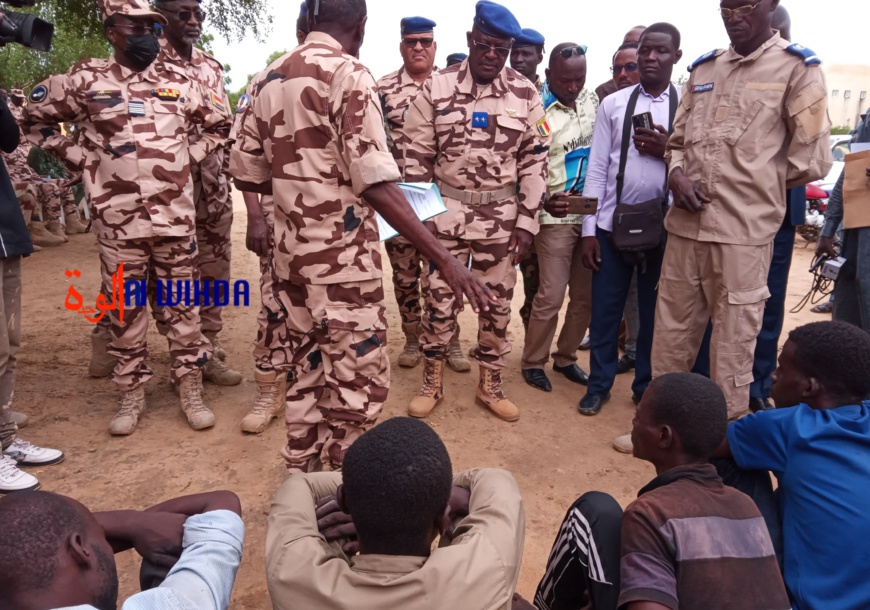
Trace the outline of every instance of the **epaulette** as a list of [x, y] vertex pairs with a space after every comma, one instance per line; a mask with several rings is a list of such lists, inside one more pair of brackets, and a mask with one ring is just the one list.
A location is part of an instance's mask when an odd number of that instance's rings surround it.
[[691, 73], [698, 65], [702, 64], [711, 60], [715, 58], [719, 50], [715, 49], [701, 56], [688, 66], [687, 70]]
[[806, 66], [819, 65], [821, 64], [821, 60], [813, 51], [802, 45], [796, 43], [788, 46], [785, 50], [802, 58]]

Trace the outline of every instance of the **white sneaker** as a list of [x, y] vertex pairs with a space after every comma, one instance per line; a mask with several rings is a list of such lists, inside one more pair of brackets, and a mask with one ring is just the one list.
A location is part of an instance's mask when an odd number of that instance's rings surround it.
[[38, 489], [41, 486], [36, 478], [22, 471], [17, 467], [17, 463], [12, 459], [4, 455], [0, 457], [0, 494], [3, 494], [20, 491], [29, 491]]
[[622, 453], [631, 454], [633, 451], [633, 445], [631, 437], [631, 433], [617, 437], [613, 442], [613, 448], [618, 451]]
[[23, 439], [16, 437], [13, 442], [4, 452], [5, 457], [9, 458], [22, 465], [49, 465], [58, 463], [64, 460], [65, 455], [61, 451], [54, 449], [38, 447]]

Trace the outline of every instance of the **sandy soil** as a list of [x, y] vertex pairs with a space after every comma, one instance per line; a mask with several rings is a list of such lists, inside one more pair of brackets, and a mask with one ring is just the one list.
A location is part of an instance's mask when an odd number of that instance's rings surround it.
[[[148, 411], [135, 434], [127, 438], [110, 437], [106, 427], [115, 410], [117, 392], [110, 381], [87, 378], [91, 324], [62, 306], [68, 289], [67, 269], [81, 270], [75, 284], [82, 294], [96, 297], [99, 280], [98, 253], [93, 235], [74, 235], [68, 244], [37, 253], [24, 261], [24, 340], [19, 359], [16, 408], [30, 415], [31, 423], [22, 436], [38, 444], [63, 449], [68, 457], [61, 465], [32, 470], [46, 489], [75, 497], [94, 510], [146, 507], [173, 496], [221, 488], [231, 489], [241, 497], [247, 529], [244, 557], [235, 586], [232, 609], [269, 608], [264, 566], [264, 532], [271, 496], [286, 474], [278, 453], [284, 438], [283, 426], [275, 424], [261, 436], [243, 436], [238, 427], [254, 396], [251, 344], [256, 333], [255, 318], [259, 304], [256, 257], [244, 248], [245, 216], [241, 200], [237, 197], [232, 278], [250, 280], [252, 289], [251, 307], [225, 310], [222, 338], [231, 365], [245, 373], [245, 381], [235, 388], [206, 385], [205, 398], [219, 417], [215, 429], [196, 433], [188, 427], [168, 383], [169, 358], [165, 344], [152, 325], [149, 332], [150, 362], [156, 376], [147, 386]], [[501, 422], [473, 402], [478, 372], [463, 374], [447, 371], [447, 396], [428, 421], [445, 441], [457, 470], [478, 466], [503, 467], [513, 472], [523, 492], [527, 513], [525, 556], [518, 591], [530, 597], [542, 574], [547, 556], [564, 511], [578, 495], [590, 489], [610, 492], [625, 506], [654, 474], [651, 466], [611, 450], [611, 439], [628, 431], [633, 412], [629, 376], [618, 377], [612, 400], [597, 418], [581, 417], [574, 408], [584, 389], [552, 374], [553, 392], [546, 395], [524, 384], [519, 369], [521, 344], [510, 354], [505, 375], [508, 394], [522, 409], [522, 419], [514, 425]], [[388, 303], [394, 381], [381, 419], [403, 415], [420, 382], [421, 369], [403, 370], [394, 365], [402, 345], [397, 311], [390, 288]], [[809, 290], [811, 250], [799, 236], [791, 277], [789, 309]], [[118, 556], [122, 600], [137, 590], [139, 557], [130, 552]], [[476, 322], [471, 311], [461, 313], [462, 342], [466, 351], [475, 339]], [[786, 331], [808, 321], [822, 318], [806, 310], [786, 316]], [[517, 315], [510, 328], [516, 340], [524, 335]], [[588, 365], [588, 352], [580, 352], [580, 366]], [[518, 312], [522, 291], [517, 289], [514, 310]]]

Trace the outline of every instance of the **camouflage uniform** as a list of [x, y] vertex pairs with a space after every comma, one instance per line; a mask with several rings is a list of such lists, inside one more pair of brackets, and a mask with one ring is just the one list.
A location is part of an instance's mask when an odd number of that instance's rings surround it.
[[[25, 132], [29, 141], [63, 159], [70, 171], [81, 171], [100, 252], [104, 294], [110, 295], [111, 276], [123, 260], [125, 280], [145, 280], [150, 266], [160, 279], [193, 280], [197, 245], [195, 233], [195, 209], [190, 168], [223, 144], [230, 126], [227, 111], [214, 103], [215, 92], [205, 90], [176, 73], [160, 70], [156, 62], [141, 72], [132, 72], [112, 59], [79, 61], [67, 74], [54, 76], [32, 90], [25, 118]], [[139, 387], [153, 375], [145, 363], [147, 320], [145, 309], [134, 304], [125, 308], [123, 324], [116, 311], [111, 312], [111, 352], [118, 359], [112, 378], [125, 392]], [[211, 355], [211, 347], [202, 335], [197, 305], [165, 307], [164, 316], [171, 329], [168, 336], [173, 359], [172, 378], [175, 383], [189, 373], [203, 366]], [[60, 134], [59, 122], [77, 122], [81, 132], [78, 144]], [[202, 136], [196, 143], [188, 144], [188, 137], [202, 130]]]
[[380, 247], [374, 210], [359, 198], [369, 186], [400, 179], [400, 173], [387, 148], [380, 105], [371, 73], [356, 59], [344, 53], [338, 41], [323, 32], [311, 32], [303, 44], [273, 63], [252, 101], [231, 154], [231, 173], [235, 179], [255, 184], [271, 183], [275, 205], [275, 263], [278, 299], [287, 313], [288, 334], [293, 348], [293, 382], [288, 382], [286, 416], [289, 443], [281, 451], [291, 473], [316, 467], [317, 456], [326, 467], [338, 468], [349, 445], [376, 421], [386, 398], [390, 380], [386, 344], [386, 321], [383, 297]]
[[[205, 281], [230, 280], [231, 250], [231, 229], [233, 213], [227, 177], [228, 158], [222, 147], [209, 155], [200, 163], [191, 166], [196, 210], [196, 233], [198, 248], [197, 263], [200, 279]], [[196, 83], [210, 96], [213, 91], [217, 97], [206, 101], [212, 104], [220, 103], [225, 108], [229, 107], [224, 88], [223, 66], [216, 59], [194, 47], [190, 61], [183, 60], [165, 37], [160, 40], [161, 50], [156, 62], [164, 70]], [[201, 307], [200, 314], [203, 332], [211, 336], [222, 331], [222, 314], [223, 308], [210, 303]], [[167, 330], [158, 307], [154, 306], [153, 313], [161, 334], [166, 335]], [[192, 144], [200, 138], [198, 132], [190, 138]]]
[[[476, 358], [482, 367], [499, 370], [505, 366], [504, 356], [510, 352], [507, 330], [516, 275], [508, 245], [515, 228], [523, 229], [534, 235], [539, 231], [538, 216], [546, 186], [549, 133], [541, 100], [533, 83], [514, 70], [506, 67], [488, 87], [475, 84], [466, 61], [442, 71], [428, 80], [409, 108], [406, 117], [405, 179], [411, 182], [437, 182], [448, 210], [429, 222], [441, 243], [464, 264], [472, 257], [471, 271], [487, 284], [497, 297], [487, 313], [481, 310]], [[424, 352], [427, 358], [444, 360], [446, 347], [454, 328], [456, 315], [461, 305], [437, 269], [427, 265], [424, 269], [423, 284], [427, 313], [422, 319]], [[498, 193], [490, 201], [465, 203], [459, 200], [457, 191], [464, 191], [467, 198], [488, 192]]]

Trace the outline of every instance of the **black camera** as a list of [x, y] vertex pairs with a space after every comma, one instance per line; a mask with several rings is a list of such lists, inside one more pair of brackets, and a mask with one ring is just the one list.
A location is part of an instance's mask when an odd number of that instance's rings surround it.
[[[29, 48], [41, 51], [50, 51], [52, 38], [54, 30], [54, 25], [37, 17], [33, 14], [14, 12], [0, 6], [0, 46], [10, 43], [17, 43]], [[37, 0], [7, 0], [9, 5], [17, 8], [34, 5]]]

